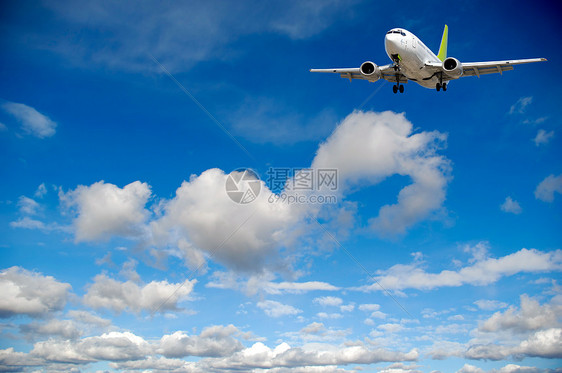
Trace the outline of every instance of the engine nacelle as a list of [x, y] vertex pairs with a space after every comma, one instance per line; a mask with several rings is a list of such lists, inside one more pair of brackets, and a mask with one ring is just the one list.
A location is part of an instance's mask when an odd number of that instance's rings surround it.
[[462, 63], [458, 60], [455, 58], [449, 57], [444, 60], [442, 65], [444, 70], [448, 76], [455, 78], [460, 78], [463, 74], [463, 70]]
[[360, 71], [363, 76], [367, 77], [369, 81], [375, 81], [381, 78], [381, 72], [378, 66], [377, 65], [370, 61], [365, 61], [360, 67]]

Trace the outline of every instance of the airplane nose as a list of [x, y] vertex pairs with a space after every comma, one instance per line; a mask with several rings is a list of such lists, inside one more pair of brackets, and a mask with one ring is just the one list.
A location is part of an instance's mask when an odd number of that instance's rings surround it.
[[385, 37], [385, 48], [388, 54], [392, 54], [396, 53], [397, 47], [400, 43], [397, 37], [399, 35], [395, 34], [387, 34]]

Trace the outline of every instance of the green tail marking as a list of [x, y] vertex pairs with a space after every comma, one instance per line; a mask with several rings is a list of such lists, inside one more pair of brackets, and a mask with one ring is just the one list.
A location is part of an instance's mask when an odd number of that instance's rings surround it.
[[448, 27], [449, 26], [445, 25], [441, 42], [438, 55], [439, 60], [443, 61], [447, 58], [447, 54], [448, 34]]

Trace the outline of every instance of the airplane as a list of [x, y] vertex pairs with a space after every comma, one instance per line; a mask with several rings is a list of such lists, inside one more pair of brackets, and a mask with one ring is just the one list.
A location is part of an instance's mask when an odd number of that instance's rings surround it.
[[448, 82], [466, 76], [480, 76], [485, 74], [498, 73], [502, 74], [504, 71], [513, 70], [513, 65], [547, 61], [543, 58], [464, 63], [453, 57], [447, 57], [448, 31], [449, 26], [445, 25], [439, 51], [436, 55], [418, 38], [413, 33], [401, 28], [394, 28], [387, 32], [385, 38], [385, 49], [388, 56], [393, 62], [387, 65], [379, 66], [370, 61], [363, 62], [359, 68], [310, 69], [310, 72], [337, 73], [343, 78], [366, 80], [373, 83], [381, 78], [396, 84], [392, 88], [394, 93], [404, 93], [403, 83], [413, 81], [426, 88], [446, 91], [448, 87]]

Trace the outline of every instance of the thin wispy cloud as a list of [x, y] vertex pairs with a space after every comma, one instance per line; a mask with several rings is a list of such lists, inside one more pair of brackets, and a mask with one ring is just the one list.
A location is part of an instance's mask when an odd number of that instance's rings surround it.
[[34, 108], [24, 104], [11, 102], [4, 102], [1, 106], [4, 111], [12, 116], [20, 125], [24, 133], [30, 135], [40, 138], [45, 138], [53, 136], [56, 132], [57, 123], [53, 121], [45, 115], [39, 112]]

